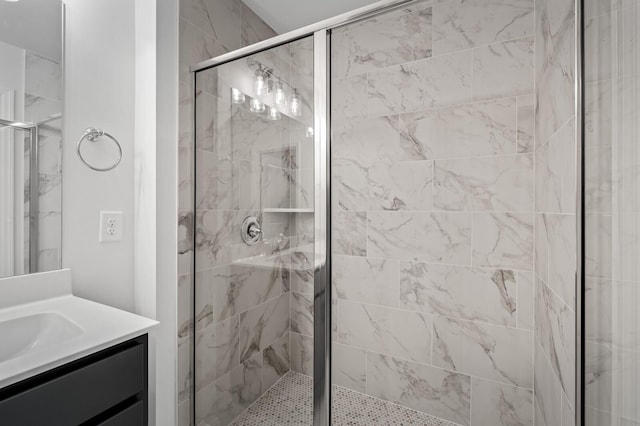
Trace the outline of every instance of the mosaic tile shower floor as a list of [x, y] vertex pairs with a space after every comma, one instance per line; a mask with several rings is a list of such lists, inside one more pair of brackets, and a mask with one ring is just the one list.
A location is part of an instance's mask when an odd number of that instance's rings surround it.
[[[303, 426], [312, 425], [312, 379], [307, 376], [290, 371], [276, 384], [236, 419], [230, 426], [273, 426], [288, 425]], [[340, 387], [334, 385], [332, 424], [342, 426], [401, 425], [441, 426], [456, 426], [456, 424], [433, 417], [426, 414]]]

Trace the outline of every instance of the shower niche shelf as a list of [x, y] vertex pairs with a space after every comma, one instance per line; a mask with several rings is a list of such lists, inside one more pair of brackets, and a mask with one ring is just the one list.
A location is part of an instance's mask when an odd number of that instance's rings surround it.
[[263, 211], [265, 213], [314, 213], [314, 210], [311, 208], [264, 208]]

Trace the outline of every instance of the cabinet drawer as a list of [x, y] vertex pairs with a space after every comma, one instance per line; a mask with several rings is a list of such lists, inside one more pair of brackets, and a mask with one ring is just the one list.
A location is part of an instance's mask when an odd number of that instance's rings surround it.
[[144, 345], [140, 344], [123, 349], [109, 356], [50, 379], [0, 401], [0, 418], [3, 424], [12, 425], [77, 425], [87, 420], [146, 389], [146, 353]]
[[141, 401], [138, 402], [116, 414], [110, 418], [97, 424], [97, 426], [121, 426], [144, 425], [144, 420], [145, 416], [144, 409], [144, 403]]

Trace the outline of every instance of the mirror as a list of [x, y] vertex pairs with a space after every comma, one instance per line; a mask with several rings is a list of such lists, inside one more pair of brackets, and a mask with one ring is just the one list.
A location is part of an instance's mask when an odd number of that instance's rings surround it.
[[0, 0], [0, 278], [57, 269], [61, 266], [61, 198], [62, 166], [61, 161], [63, 94], [62, 66], [63, 36], [63, 4], [58, 0]]

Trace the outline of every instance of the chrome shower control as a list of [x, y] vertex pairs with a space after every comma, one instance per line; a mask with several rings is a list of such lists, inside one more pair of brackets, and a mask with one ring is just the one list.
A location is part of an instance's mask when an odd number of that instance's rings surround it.
[[259, 242], [262, 238], [262, 230], [260, 222], [258, 218], [254, 216], [249, 216], [244, 219], [241, 228], [241, 235], [243, 242], [249, 245], [253, 245]]

